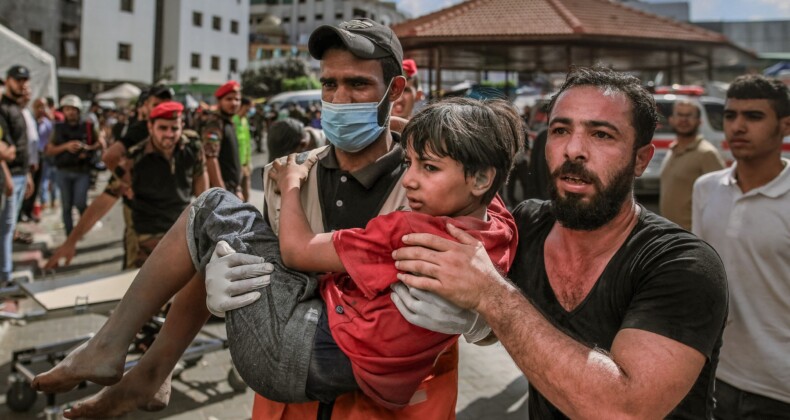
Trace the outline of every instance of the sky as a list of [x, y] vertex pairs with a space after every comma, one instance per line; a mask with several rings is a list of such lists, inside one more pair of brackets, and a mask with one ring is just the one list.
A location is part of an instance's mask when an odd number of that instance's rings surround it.
[[[737, 21], [760, 20], [790, 20], [790, 0], [688, 0], [690, 5], [691, 21]], [[461, 0], [394, 0], [400, 10], [409, 14], [414, 18], [461, 2]], [[650, 0], [647, 2], [656, 3], [678, 0]]]

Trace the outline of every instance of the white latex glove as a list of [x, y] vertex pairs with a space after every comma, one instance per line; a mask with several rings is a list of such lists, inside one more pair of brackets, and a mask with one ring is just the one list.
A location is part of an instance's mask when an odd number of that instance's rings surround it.
[[219, 241], [216, 246], [209, 263], [207, 264], [205, 277], [207, 294], [206, 301], [209, 310], [214, 316], [225, 317], [225, 312], [243, 307], [252, 303], [261, 297], [260, 292], [254, 290], [270, 285], [270, 274], [274, 268], [261, 257], [245, 254], [237, 253], [224, 241]]
[[492, 330], [477, 312], [461, 308], [433, 293], [410, 287], [400, 282], [391, 285], [391, 298], [404, 318], [412, 324], [433, 331], [448, 334], [463, 334], [469, 343], [474, 343], [486, 338]]

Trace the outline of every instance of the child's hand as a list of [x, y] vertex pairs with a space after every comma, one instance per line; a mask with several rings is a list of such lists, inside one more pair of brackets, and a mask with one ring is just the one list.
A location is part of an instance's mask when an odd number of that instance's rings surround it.
[[306, 179], [312, 166], [316, 161], [316, 157], [311, 157], [300, 164], [296, 162], [297, 154], [290, 154], [283, 165], [279, 160], [274, 160], [272, 168], [269, 172], [269, 177], [277, 183], [279, 191], [286, 191], [293, 188], [299, 188]]

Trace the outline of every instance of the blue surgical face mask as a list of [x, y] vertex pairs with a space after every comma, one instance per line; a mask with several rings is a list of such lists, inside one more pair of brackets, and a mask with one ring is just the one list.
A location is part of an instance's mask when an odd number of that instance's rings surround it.
[[[388, 95], [391, 83], [380, 102], [337, 104], [330, 103], [322, 100], [321, 125], [328, 141], [339, 149], [350, 153], [354, 153], [364, 149], [375, 141], [381, 134], [387, 126], [389, 121], [389, 103], [386, 99]], [[379, 114], [385, 114], [383, 118], [379, 118]], [[380, 119], [384, 122], [378, 123]]]

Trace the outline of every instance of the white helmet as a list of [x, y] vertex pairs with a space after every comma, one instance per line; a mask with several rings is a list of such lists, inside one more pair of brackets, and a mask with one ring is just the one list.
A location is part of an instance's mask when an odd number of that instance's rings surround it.
[[82, 101], [78, 96], [71, 94], [61, 97], [60, 104], [61, 107], [70, 106], [75, 108], [81, 111], [82, 105]]

